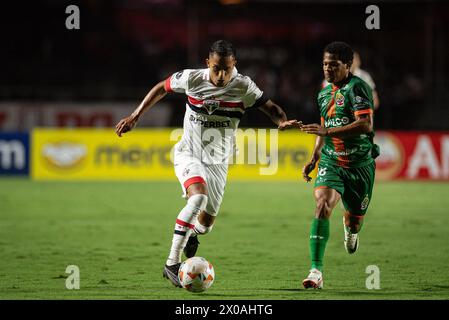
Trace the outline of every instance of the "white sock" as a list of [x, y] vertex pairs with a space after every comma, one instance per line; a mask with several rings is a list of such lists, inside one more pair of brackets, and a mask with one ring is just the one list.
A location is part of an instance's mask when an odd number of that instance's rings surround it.
[[187, 202], [187, 205], [182, 209], [177, 218], [169, 256], [166, 262], [166, 265], [170, 266], [181, 262], [181, 256], [182, 252], [195, 225], [198, 214], [206, 208], [207, 202], [207, 196], [202, 194], [197, 194], [190, 197]]

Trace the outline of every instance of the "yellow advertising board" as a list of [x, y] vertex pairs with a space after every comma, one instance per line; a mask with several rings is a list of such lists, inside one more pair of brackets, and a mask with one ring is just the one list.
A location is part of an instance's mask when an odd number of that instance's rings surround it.
[[[176, 180], [172, 159], [172, 148], [182, 135], [182, 129], [136, 129], [120, 138], [116, 136], [114, 130], [96, 129], [35, 129], [32, 134], [31, 177], [36, 180]], [[232, 180], [301, 181], [301, 168], [310, 157], [314, 143], [315, 137], [311, 135], [307, 135], [295, 130], [280, 132], [274, 129], [239, 129], [236, 141], [239, 150], [236, 156], [231, 156], [228, 180]]]

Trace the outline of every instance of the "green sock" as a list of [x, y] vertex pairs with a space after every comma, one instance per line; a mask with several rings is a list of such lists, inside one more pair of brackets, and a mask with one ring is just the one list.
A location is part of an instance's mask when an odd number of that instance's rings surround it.
[[315, 268], [322, 271], [323, 261], [324, 254], [326, 245], [329, 238], [329, 219], [319, 219], [315, 218], [312, 223], [310, 231], [310, 254], [312, 263], [311, 266], [312, 269]]

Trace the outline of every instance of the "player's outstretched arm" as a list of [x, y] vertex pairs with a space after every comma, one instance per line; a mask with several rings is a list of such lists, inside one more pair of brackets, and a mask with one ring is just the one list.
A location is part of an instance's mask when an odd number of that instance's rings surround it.
[[278, 129], [283, 130], [295, 127], [300, 128], [303, 123], [296, 120], [296, 119], [292, 120], [288, 120], [286, 115], [282, 108], [270, 100], [267, 100], [264, 104], [259, 107], [261, 111], [268, 115], [275, 124], [278, 125]]
[[361, 134], [368, 133], [373, 131], [373, 118], [371, 113], [367, 113], [356, 116], [356, 121], [344, 126], [332, 128], [326, 128], [323, 126], [318, 124], [314, 124], [302, 125], [300, 129], [305, 132], [310, 134], [314, 134], [322, 137], [326, 136], [340, 138], [346, 138], [359, 135]]
[[132, 130], [132, 129], [136, 124], [141, 115], [152, 107], [167, 94], [164, 85], [165, 81], [161, 81], [156, 85], [152, 88], [140, 104], [134, 111], [132, 114], [127, 117], [122, 119], [117, 123], [116, 128], [116, 133], [120, 138], [122, 134]]

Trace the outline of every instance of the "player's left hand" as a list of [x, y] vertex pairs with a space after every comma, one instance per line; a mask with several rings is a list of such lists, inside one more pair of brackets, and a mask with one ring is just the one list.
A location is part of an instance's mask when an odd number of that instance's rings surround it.
[[324, 127], [318, 124], [310, 124], [306, 125], [302, 125], [300, 129], [305, 132], [309, 134], [314, 134], [320, 136], [327, 136], [328, 132], [328, 130]]
[[312, 179], [309, 175], [314, 169], [316, 165], [316, 161], [311, 160], [303, 167], [302, 172], [303, 179], [307, 182], [310, 182]]
[[293, 128], [301, 128], [302, 124], [302, 122], [295, 119], [294, 120], [290, 120], [284, 121], [279, 123], [278, 128], [278, 129], [282, 131], [283, 130]]

